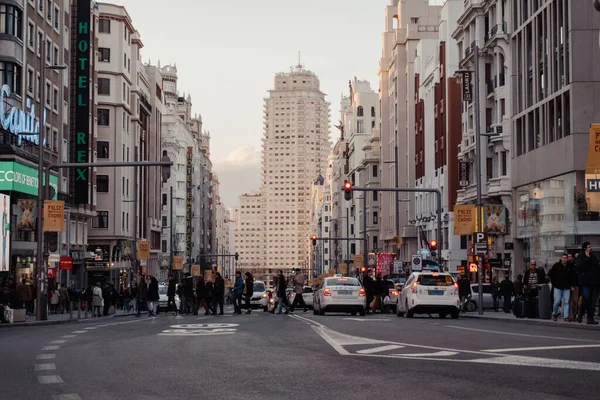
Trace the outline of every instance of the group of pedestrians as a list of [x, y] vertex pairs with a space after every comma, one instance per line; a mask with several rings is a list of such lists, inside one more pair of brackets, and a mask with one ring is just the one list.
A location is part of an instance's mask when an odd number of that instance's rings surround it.
[[[167, 300], [167, 312], [173, 311], [177, 314], [187, 314], [198, 315], [201, 306], [205, 311], [204, 315], [218, 315], [223, 315], [225, 290], [225, 282], [220, 272], [216, 272], [214, 282], [211, 280], [205, 280], [203, 276], [198, 277], [194, 288], [193, 278], [190, 273], [186, 273], [182, 282], [177, 283], [173, 275], [169, 275], [168, 279]], [[175, 300], [176, 294], [180, 299], [180, 306], [178, 310]]]
[[385, 297], [389, 295], [389, 289], [387, 285], [386, 279], [382, 278], [381, 274], [378, 274], [375, 278], [373, 269], [369, 269], [363, 274], [362, 283], [366, 293], [367, 307], [366, 314], [377, 313], [375, 312], [385, 313]]

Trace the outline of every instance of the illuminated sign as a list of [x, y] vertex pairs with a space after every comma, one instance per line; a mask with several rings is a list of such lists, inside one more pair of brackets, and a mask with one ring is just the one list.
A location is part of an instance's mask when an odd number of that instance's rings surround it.
[[[38, 193], [38, 173], [37, 169], [32, 167], [15, 162], [9, 161], [0, 161], [0, 191], [14, 191], [29, 194], [36, 197]], [[50, 184], [55, 190], [55, 199], [57, 198], [58, 188], [58, 177], [51, 174], [50, 177]]]
[[[18, 136], [18, 145], [21, 145], [22, 138], [35, 144], [39, 144], [40, 120], [36, 119], [35, 106], [28, 97], [26, 101], [26, 111], [20, 109], [16, 107], [12, 107], [9, 111], [6, 110], [7, 100], [10, 96], [11, 92], [9, 86], [5, 84], [0, 87], [0, 123], [4, 129]], [[46, 119], [46, 109], [42, 108], [42, 120], [45, 125]]]
[[193, 203], [192, 186], [193, 158], [192, 147], [188, 147], [188, 151], [186, 157], [186, 256], [187, 260], [191, 265], [192, 239], [192, 207]]
[[[71, 153], [72, 163], [89, 163], [90, 157], [90, 135], [89, 128], [90, 120], [89, 116], [90, 112], [90, 51], [91, 37], [90, 33], [91, 11], [91, 0], [77, 0], [76, 40], [75, 47], [76, 47], [74, 68], [75, 78], [75, 128], [71, 142], [75, 148]], [[74, 169], [74, 191], [76, 204], [89, 204], [89, 167], [80, 167]]]

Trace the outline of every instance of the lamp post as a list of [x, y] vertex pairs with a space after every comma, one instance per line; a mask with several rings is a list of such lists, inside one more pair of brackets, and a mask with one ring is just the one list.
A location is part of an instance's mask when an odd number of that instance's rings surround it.
[[[44, 179], [44, 135], [41, 130], [46, 128], [40, 124], [39, 131], [33, 133], [38, 135], [38, 191], [36, 223], [37, 238], [36, 257], [36, 275], [37, 279], [36, 288], [37, 295], [36, 320], [47, 320], [48, 316], [47, 307], [47, 273], [46, 266], [44, 262], [44, 253], [43, 212], [44, 189], [43, 185]], [[55, 70], [63, 70], [69, 67], [65, 65], [46, 65], [46, 43], [43, 43], [41, 47], [40, 89], [43, 93], [40, 97], [40, 114], [45, 107], [46, 98], [51, 93], [46, 93], [45, 74], [46, 69]], [[60, 123], [62, 126], [63, 122], [61, 119]], [[47, 174], [51, 171], [48, 169]]]

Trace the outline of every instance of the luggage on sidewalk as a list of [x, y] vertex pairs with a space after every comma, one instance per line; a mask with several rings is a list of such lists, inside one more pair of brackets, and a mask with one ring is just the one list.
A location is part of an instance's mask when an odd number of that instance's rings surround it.
[[527, 315], [526, 306], [526, 302], [525, 302], [523, 297], [521, 296], [515, 298], [513, 308], [513, 313], [516, 318], [525, 318]]

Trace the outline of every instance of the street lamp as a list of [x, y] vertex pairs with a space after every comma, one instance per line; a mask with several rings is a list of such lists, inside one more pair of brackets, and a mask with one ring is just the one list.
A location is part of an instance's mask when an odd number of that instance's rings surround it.
[[[47, 272], [43, 254], [44, 250], [43, 246], [44, 242], [43, 223], [43, 213], [44, 189], [50, 193], [50, 188], [43, 188], [44, 176], [44, 147], [42, 129], [46, 129], [40, 125], [39, 132], [37, 132], [38, 138], [38, 184], [37, 219], [36, 223], [37, 237], [36, 264], [37, 286], [37, 297], [36, 320], [47, 320]], [[51, 94], [45, 92], [45, 73], [46, 69], [53, 70], [64, 70], [69, 67], [66, 65], [46, 65], [46, 47], [43, 43], [41, 51], [41, 60], [42, 66], [40, 75], [40, 88], [44, 87], [43, 94], [40, 98], [40, 113], [45, 107], [45, 98]], [[59, 124], [63, 125], [62, 119]], [[48, 169], [47, 174], [51, 171]]]

